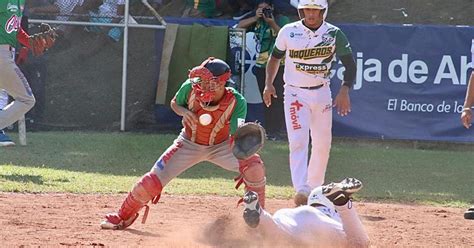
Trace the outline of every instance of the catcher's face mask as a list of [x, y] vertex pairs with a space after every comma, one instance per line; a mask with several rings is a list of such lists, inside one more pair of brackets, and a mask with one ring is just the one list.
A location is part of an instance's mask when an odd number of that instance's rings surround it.
[[202, 66], [197, 66], [192, 69], [189, 73], [189, 77], [193, 83], [192, 87], [195, 93], [197, 100], [205, 104], [209, 104], [214, 98], [217, 90], [225, 86], [226, 81], [224, 77], [218, 76], [214, 76], [210, 70]]

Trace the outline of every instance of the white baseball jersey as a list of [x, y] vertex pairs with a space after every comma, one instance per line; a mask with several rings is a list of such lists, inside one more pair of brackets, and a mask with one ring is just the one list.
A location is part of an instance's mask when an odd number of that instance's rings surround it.
[[335, 55], [340, 56], [352, 53], [350, 45], [344, 33], [337, 27], [329, 23], [325, 22], [315, 31], [308, 28], [301, 21], [297, 21], [286, 25], [280, 30], [276, 39], [275, 48], [281, 51], [286, 51], [284, 79], [285, 83], [295, 86], [302, 87], [306, 87], [317, 86], [325, 83], [329, 83], [329, 76], [332, 63], [335, 59]]
[[313, 247], [350, 247], [354, 246], [363, 247], [368, 245], [369, 239], [361, 222], [354, 208], [346, 204], [345, 206], [337, 207], [337, 213], [334, 209], [323, 207], [302, 206], [295, 208], [288, 208], [277, 210], [273, 216], [264, 210], [262, 211], [259, 225], [258, 226], [264, 233], [264, 235], [271, 235], [274, 237], [280, 237], [289, 239]]

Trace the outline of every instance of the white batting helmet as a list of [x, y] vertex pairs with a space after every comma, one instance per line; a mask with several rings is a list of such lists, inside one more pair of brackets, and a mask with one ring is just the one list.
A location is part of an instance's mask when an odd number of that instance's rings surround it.
[[329, 208], [333, 208], [334, 205], [333, 204], [322, 192], [322, 186], [320, 186], [315, 188], [311, 191], [311, 192], [308, 198], [307, 203], [308, 206], [315, 205], [316, 207], [321, 205]]
[[301, 19], [304, 18], [304, 14], [302, 10], [305, 9], [318, 9], [325, 10], [323, 15], [323, 19], [326, 19], [327, 14], [328, 10], [328, 4], [327, 0], [299, 0], [297, 8], [298, 9], [298, 13]]
[[298, 4], [298, 9], [327, 9], [328, 5], [328, 4], [327, 0], [300, 0]]

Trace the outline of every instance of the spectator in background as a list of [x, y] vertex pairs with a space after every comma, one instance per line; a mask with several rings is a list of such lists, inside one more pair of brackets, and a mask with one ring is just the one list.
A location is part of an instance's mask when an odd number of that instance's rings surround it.
[[[240, 28], [244, 28], [249, 32], [254, 32], [257, 46], [257, 59], [256, 61], [255, 72], [259, 89], [262, 95], [265, 87], [266, 69], [267, 61], [273, 49], [277, 35], [281, 27], [290, 22], [289, 18], [287, 16], [279, 15], [277, 11], [274, 10], [272, 0], [256, 0], [257, 5], [254, 16], [241, 20], [237, 27]], [[264, 116], [265, 120], [263, 123], [268, 135], [268, 139], [276, 140], [281, 139], [280, 131], [285, 130], [285, 125], [283, 103], [283, 97], [274, 99], [274, 103], [267, 108], [266, 107]], [[284, 60], [281, 60], [280, 66], [274, 82], [274, 86], [279, 96], [283, 96], [283, 87], [284, 83], [283, 78], [284, 64]]]
[[252, 10], [255, 8], [256, 2], [255, 0], [228, 0], [229, 5], [233, 8], [235, 12], [233, 15], [233, 19], [236, 20], [241, 20], [244, 18], [248, 17], [255, 12]]
[[[70, 19], [73, 14], [78, 14], [82, 13], [82, 6], [85, 0], [57, 0], [52, 4], [46, 4], [34, 6], [28, 8], [28, 13], [31, 15], [50, 15], [55, 16], [55, 20], [62, 21], [75, 20], [79, 19], [78, 17]], [[64, 43], [69, 48], [69, 42], [65, 39], [65, 36], [72, 32], [73, 32], [74, 26], [68, 25], [56, 25], [57, 31], [60, 35], [57, 42], [61, 48]]]
[[56, 0], [53, 4], [43, 5], [29, 8], [29, 13], [32, 14], [39, 14], [56, 15], [56, 20], [62, 21], [66, 21], [69, 20], [71, 13], [75, 13], [78, 8], [84, 4], [84, 0]]
[[[90, 16], [92, 16], [91, 21], [93, 22], [112, 23], [116, 23], [123, 22], [123, 16], [125, 12], [125, 0], [103, 0], [103, 3], [99, 6], [97, 10], [93, 11], [89, 11]], [[109, 28], [111, 27], [103, 27], [99, 28], [97, 27], [93, 27], [88, 29], [95, 32], [99, 32], [103, 31], [106, 32], [109, 38], [116, 42], [120, 40], [122, 33], [122, 29], [117, 27]]]

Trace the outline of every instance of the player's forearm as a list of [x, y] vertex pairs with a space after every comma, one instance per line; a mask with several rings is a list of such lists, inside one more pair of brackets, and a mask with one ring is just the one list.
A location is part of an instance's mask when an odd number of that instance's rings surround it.
[[468, 86], [465, 100], [464, 104], [464, 108], [469, 108], [473, 107], [474, 103], [474, 70], [471, 74]]
[[268, 60], [266, 68], [266, 72], [265, 85], [270, 86], [272, 86], [277, 73], [280, 65], [280, 60], [282, 59], [278, 59], [273, 56], [270, 56], [269, 60]]
[[357, 70], [355, 61], [351, 53], [347, 55], [341, 56], [340, 59], [342, 63], [345, 68], [344, 76], [343, 80], [342, 85], [349, 87], [347, 88], [352, 88], [353, 83], [356, 77], [356, 74]]
[[336, 209], [340, 215], [343, 228], [346, 235], [346, 239], [348, 243], [347, 246], [350, 247], [358, 247], [365, 248], [370, 246], [370, 240], [360, 219], [354, 207], [349, 208], [349, 205], [342, 206], [336, 206]]
[[258, 19], [258, 17], [254, 16], [253, 17], [247, 18], [242, 20], [238, 23], [237, 28], [247, 28], [255, 23]]
[[182, 116], [188, 111], [189, 111], [188, 109], [184, 107], [177, 104], [175, 100], [176, 99], [172, 99], [170, 103], [170, 106], [171, 108], [177, 115]]

